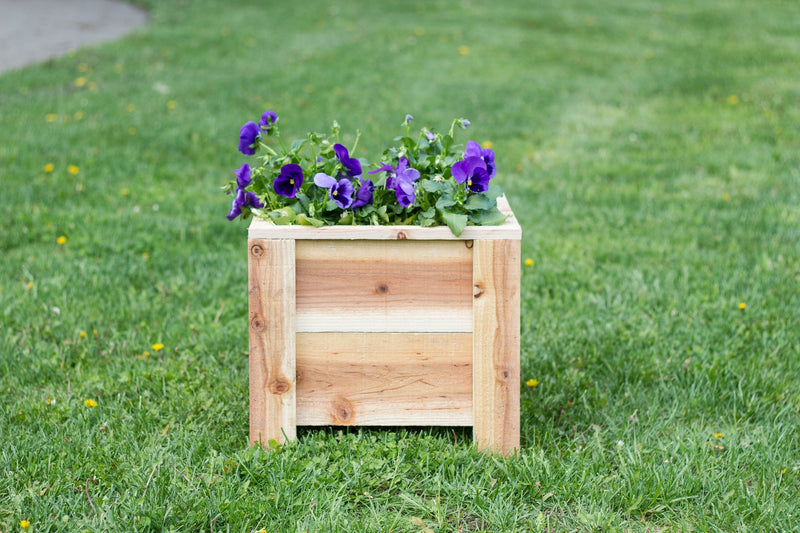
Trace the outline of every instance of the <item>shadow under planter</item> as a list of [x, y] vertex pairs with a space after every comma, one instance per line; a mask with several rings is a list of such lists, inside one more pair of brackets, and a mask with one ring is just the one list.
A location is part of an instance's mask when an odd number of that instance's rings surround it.
[[469, 226], [456, 238], [447, 227], [389, 226], [278, 226], [256, 218], [249, 227], [250, 443], [295, 439], [297, 426], [472, 426], [474, 443], [482, 449], [507, 454], [519, 448], [520, 408], [520, 249], [521, 229], [503, 196], [497, 204], [509, 217], [501, 226]]

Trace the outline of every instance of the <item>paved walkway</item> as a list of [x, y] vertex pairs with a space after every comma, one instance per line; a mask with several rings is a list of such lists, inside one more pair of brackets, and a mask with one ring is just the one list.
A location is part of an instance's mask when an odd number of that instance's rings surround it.
[[63, 55], [69, 51], [90, 44], [117, 39], [147, 21], [146, 11], [120, 1], [106, 0], [0, 0], [0, 73]]

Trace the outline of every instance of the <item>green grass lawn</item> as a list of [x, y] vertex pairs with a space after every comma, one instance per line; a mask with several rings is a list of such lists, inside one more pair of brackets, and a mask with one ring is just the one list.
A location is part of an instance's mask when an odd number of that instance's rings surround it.
[[[71, 53], [62, 59], [0, 75], [0, 531], [17, 532], [25, 519], [33, 531], [423, 531], [789, 531], [800, 524], [800, 77], [800, 4], [775, 0], [500, 2], [275, 2], [204, 0], [149, 1], [150, 24], [120, 41]], [[360, 128], [359, 157], [370, 159], [396, 135], [406, 113], [416, 116], [414, 125], [446, 129], [454, 117], [468, 117], [473, 125], [457, 139], [493, 142], [500, 181], [523, 227], [522, 299], [522, 443], [519, 458], [502, 459], [473, 450], [470, 431], [443, 429], [303, 429], [296, 443], [271, 451], [248, 447], [246, 222], [224, 220], [231, 203], [218, 189], [246, 159], [236, 151], [239, 127], [267, 109], [277, 110], [287, 139], [340, 122], [349, 142]]]

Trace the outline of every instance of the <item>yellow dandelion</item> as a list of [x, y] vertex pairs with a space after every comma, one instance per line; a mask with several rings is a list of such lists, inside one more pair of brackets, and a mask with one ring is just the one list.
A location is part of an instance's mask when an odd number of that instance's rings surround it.
[[27, 288], [30, 289], [32, 289], [34, 286], [34, 282], [30, 281], [27, 284]]
[[727, 193], [723, 193], [722, 198], [722, 200], [727, 202], [728, 201], [730, 200], [730, 195]]
[[90, 399], [88, 399], [84, 401], [84, 405], [87, 407], [92, 408], [97, 407], [98, 403], [94, 400]]
[[172, 100], [171, 100], [167, 102], [167, 108], [171, 110], [175, 109], [177, 105], [176, 101]]
[[714, 437], [716, 438], [720, 438], [723, 437], [723, 433], [722, 433], [716, 432], [718, 433], [714, 433]]
[[738, 105], [740, 101], [738, 96], [736, 95], [730, 95], [727, 97], [727, 101], [729, 105]]
[[144, 260], [148, 260], [150, 257], [149, 253], [145, 252], [142, 252], [142, 257]]
[[55, 403], [55, 401], [52, 397], [48, 397], [46, 400], [46, 404], [49, 405], [51, 405]]
[[136, 135], [137, 131], [135, 127], [129, 127], [128, 132], [129, 134], [133, 136]]
[[129, 112], [133, 112], [137, 109], [136, 108], [134, 104], [129, 104], [126, 106], [126, 110]]
[[82, 120], [85, 116], [85, 114], [84, 113], [79, 111], [79, 112], [74, 113], [73, 117], [74, 117], [75, 120]]
[[148, 358], [150, 355], [151, 354], [147, 351], [144, 352], [139, 356], [138, 357], [139, 360], [143, 360]]
[[53, 171], [54, 169], [54, 165], [51, 163], [47, 163], [49, 164], [44, 165], [43, 170], [45, 173], [49, 173]]
[[93, 82], [89, 82], [87, 86], [90, 91], [95, 91], [97, 88], [97, 83]]
[[130, 195], [130, 191], [131, 192], [129, 188], [124, 188], [119, 191], [119, 193], [120, 195], [125, 196]]
[[87, 333], [84, 331], [82, 329], [79, 333], [80, 338], [82, 338], [83, 339], [87, 337]]
[[746, 303], [742, 302], [740, 302], [738, 306], [740, 310], [744, 311], [746, 308]]
[[526, 258], [524, 264], [529, 267], [534, 266], [534, 262], [533, 259], [529, 258]]
[[45, 120], [48, 122], [55, 122], [57, 119], [57, 115], [53, 113], [49, 113], [45, 115]]
[[493, 144], [492, 141], [487, 141], [489, 140], [485, 141], [484, 141], [481, 146], [484, 148], [490, 149], [493, 148]]
[[19, 525], [23, 531], [27, 531], [30, 526], [30, 522], [27, 520], [21, 520], [19, 523]]
[[266, 529], [263, 529], [263, 528], [257, 533], [267, 533]]
[[534, 379], [530, 379], [526, 381], [526, 385], [529, 387], [534, 388], [538, 386], [539, 382], [538, 380]]
[[75, 79], [74, 83], [76, 87], [83, 87], [88, 81], [86, 77], [81, 76]]
[[79, 173], [79, 167], [75, 165], [69, 165], [67, 168], [68, 172], [73, 175], [75, 175]]
[[78, 66], [78, 71], [84, 73], [89, 71], [89, 68], [87, 64], [85, 63], [80, 63]]
[[461, 45], [458, 49], [459, 54], [465, 56], [469, 54], [471, 52], [470, 51], [469, 47], [465, 45]]
[[164, 345], [160, 343], [157, 343], [152, 345], [152, 349], [155, 351], [160, 351], [162, 348], [163, 350]]
[[58, 245], [64, 245], [67, 240], [67, 238], [66, 237], [62, 235], [63, 236], [59, 236], [56, 241]]

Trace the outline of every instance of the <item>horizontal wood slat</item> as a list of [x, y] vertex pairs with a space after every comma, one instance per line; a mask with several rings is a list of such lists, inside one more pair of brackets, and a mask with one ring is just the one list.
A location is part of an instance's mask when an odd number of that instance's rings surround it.
[[298, 332], [321, 332], [328, 331], [351, 332], [472, 332], [472, 241], [335, 241], [296, 241], [296, 312]]
[[472, 333], [433, 334], [429, 333], [298, 333], [296, 342], [297, 402], [297, 425], [431, 425], [468, 426], [473, 424], [472, 389]]
[[496, 226], [467, 226], [459, 237], [454, 236], [447, 226], [428, 227], [399, 225], [393, 226], [324, 226], [320, 228], [298, 225], [276, 225], [264, 219], [254, 218], [249, 228], [249, 237], [267, 239], [328, 240], [336, 239], [397, 240], [409, 239], [422, 240], [507, 240], [521, 240], [521, 229], [505, 197], [501, 195], [498, 199], [498, 208], [509, 217], [504, 224]]

